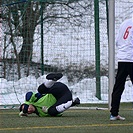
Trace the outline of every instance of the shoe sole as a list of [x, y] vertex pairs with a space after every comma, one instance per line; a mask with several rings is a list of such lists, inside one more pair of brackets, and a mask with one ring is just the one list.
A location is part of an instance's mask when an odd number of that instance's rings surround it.
[[46, 79], [51, 80], [55, 80], [55, 81], [60, 79], [61, 77], [62, 79], [63, 74], [61, 73], [51, 73], [47, 75], [46, 78]]

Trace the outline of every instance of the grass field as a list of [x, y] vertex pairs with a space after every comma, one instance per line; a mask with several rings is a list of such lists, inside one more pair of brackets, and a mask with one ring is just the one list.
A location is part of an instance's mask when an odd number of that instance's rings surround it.
[[[125, 117], [126, 117], [126, 121], [110, 121], [109, 118], [110, 113], [109, 110], [82, 110], [74, 110], [70, 109], [64, 113], [62, 117], [39, 117], [35, 115], [27, 116], [29, 117], [24, 117], [20, 118], [18, 115], [19, 111], [15, 109], [5, 110], [0, 109], [0, 133], [133, 133], [133, 112], [132, 103], [122, 103], [121, 106], [120, 110], [120, 114]], [[108, 108], [108, 105], [104, 105], [100, 104], [101, 105], [94, 105], [87, 104], [79, 106], [97, 106], [102, 108], [104, 107]]]

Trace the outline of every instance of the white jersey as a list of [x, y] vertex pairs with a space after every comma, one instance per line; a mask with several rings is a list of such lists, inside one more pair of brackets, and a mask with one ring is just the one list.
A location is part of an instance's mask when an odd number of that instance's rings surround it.
[[128, 19], [126, 20], [121, 24], [118, 35], [117, 36], [116, 41], [117, 51], [118, 49], [117, 53], [117, 56], [118, 62], [133, 62], [133, 19]]

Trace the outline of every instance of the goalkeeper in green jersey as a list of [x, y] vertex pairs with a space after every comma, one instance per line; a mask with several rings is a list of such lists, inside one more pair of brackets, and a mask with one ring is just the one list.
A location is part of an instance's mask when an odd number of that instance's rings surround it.
[[78, 104], [80, 104], [80, 100], [78, 97], [73, 100], [72, 98], [72, 94], [68, 87], [64, 84], [60, 82], [56, 82], [63, 76], [61, 73], [51, 73], [46, 76], [46, 81], [39, 86], [38, 89], [38, 93], [28, 92], [26, 93], [25, 97], [25, 101], [20, 107], [20, 111], [19, 115], [20, 117], [24, 116], [28, 116], [30, 114], [34, 113], [41, 117], [50, 116], [61, 116], [63, 112], [72, 106], [74, 106]]

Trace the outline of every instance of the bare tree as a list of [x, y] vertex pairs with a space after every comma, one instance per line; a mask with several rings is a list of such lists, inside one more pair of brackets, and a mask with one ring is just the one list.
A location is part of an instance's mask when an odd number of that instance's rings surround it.
[[[50, 26], [55, 25], [59, 25], [61, 20], [63, 20], [63, 24], [62, 22], [61, 24], [66, 25], [65, 24], [73, 26], [82, 26], [83, 23], [84, 25], [83, 16], [88, 15], [88, 9], [91, 10], [92, 5], [92, 1], [82, 0], [77, 0], [59, 1], [51, 0], [43, 2], [31, 1], [30, 1], [23, 3], [17, 3], [16, 0], [6, 0], [4, 4], [8, 9], [9, 10], [2, 14], [2, 20], [8, 25], [8, 29], [6, 33], [4, 33], [10, 35], [10, 41], [13, 46], [14, 50], [14, 53], [16, 57], [16, 60], [18, 64], [18, 71], [20, 71], [20, 63], [25, 63], [29, 66], [32, 60], [33, 45], [34, 39], [34, 35], [37, 24], [38, 25], [41, 23], [47, 23], [47, 28], [48, 32], [50, 30]], [[14, 41], [15, 37], [22, 37], [23, 41], [20, 52], [17, 51], [16, 45], [19, 45]], [[43, 8], [43, 18], [42, 20], [40, 19], [41, 15], [41, 5]], [[19, 78], [21, 77], [19, 74]], [[47, 32], [46, 30], [45, 33]]]

